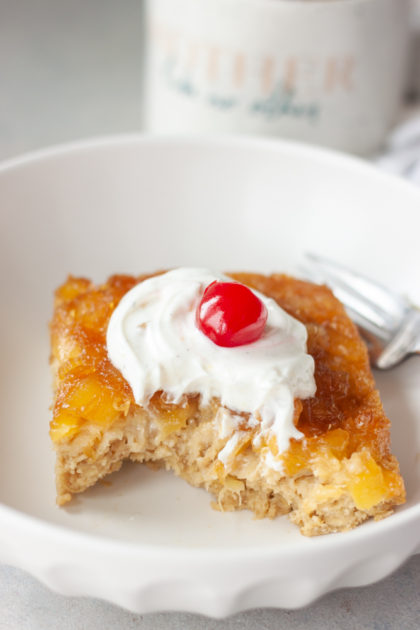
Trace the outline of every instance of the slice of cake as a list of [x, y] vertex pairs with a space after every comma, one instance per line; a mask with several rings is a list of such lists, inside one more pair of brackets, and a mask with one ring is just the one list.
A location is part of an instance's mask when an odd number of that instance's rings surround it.
[[56, 452], [57, 503], [62, 505], [106, 475], [119, 469], [125, 459], [162, 465], [195, 486], [206, 488], [214, 497], [214, 507], [221, 510], [251, 509], [258, 518], [287, 514], [306, 536], [349, 530], [371, 517], [379, 519], [392, 513], [393, 507], [405, 501], [404, 486], [396, 459], [390, 452], [389, 422], [384, 413], [369, 366], [367, 352], [357, 330], [329, 289], [282, 275], [231, 274], [227, 277], [199, 269], [180, 269], [148, 277], [114, 276], [98, 287], [86, 279], [70, 277], [57, 291], [51, 332], [55, 395], [50, 433]]

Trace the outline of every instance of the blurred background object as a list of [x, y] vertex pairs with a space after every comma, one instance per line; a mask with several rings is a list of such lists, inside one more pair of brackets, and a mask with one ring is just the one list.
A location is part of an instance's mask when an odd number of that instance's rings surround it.
[[154, 132], [226, 133], [231, 132], [297, 139], [367, 156], [379, 148], [397, 117], [407, 83], [408, 32], [410, 0], [153, 0], [146, 0], [147, 50], [145, 94], [145, 127]]
[[410, 11], [410, 22], [409, 45], [409, 63], [408, 86], [408, 92], [407, 96], [412, 100], [420, 98], [420, 0], [411, 0]]
[[[420, 93], [420, 0], [412, 0], [410, 86], [405, 91], [405, 51], [409, 42], [406, 19], [411, 0], [148, 0], [148, 19], [145, 18], [144, 0], [21, 0], [0, 0], [0, 159], [41, 147], [88, 136], [147, 130], [161, 132], [241, 132], [295, 138], [366, 154], [380, 148], [390, 127], [401, 117], [403, 92], [412, 96]], [[274, 13], [281, 7], [286, 13], [283, 19], [284, 37], [278, 37], [278, 21], [271, 19], [266, 31], [261, 27], [268, 6]], [[143, 100], [146, 21], [149, 46], [145, 109]], [[253, 102], [253, 113], [247, 116], [237, 101], [244, 96]], [[279, 70], [287, 88], [295, 84], [294, 91], [280, 92], [276, 74]], [[212, 47], [221, 40], [233, 42], [230, 50]], [[180, 38], [178, 31], [171, 32], [177, 22], [190, 39]], [[245, 11], [263, 11], [260, 18], [245, 17]], [[206, 56], [197, 44], [199, 38], [207, 44]], [[257, 51], [257, 63], [252, 64], [249, 53]], [[203, 103], [202, 87], [211, 86]], [[192, 98], [191, 91], [199, 86], [201, 92]], [[186, 82], [186, 69], [195, 68]], [[213, 23], [207, 15], [211, 9]]]

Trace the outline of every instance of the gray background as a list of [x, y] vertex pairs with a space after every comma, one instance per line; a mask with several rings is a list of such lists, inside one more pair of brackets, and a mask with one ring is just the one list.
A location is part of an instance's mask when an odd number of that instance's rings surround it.
[[141, 78], [143, 51], [142, 40], [142, 0], [0, 0], [0, 159], [48, 145], [90, 136], [129, 131], [139, 131], [141, 124]]
[[[45, 146], [83, 137], [130, 131], [139, 131], [141, 127], [141, 80], [143, 49], [141, 0], [0, 0], [0, 159]], [[76, 630], [141, 629], [232, 630], [237, 628], [265, 630], [284, 628], [292, 630], [301, 628], [322, 629], [418, 629], [420, 625], [420, 554], [407, 562], [398, 572], [378, 584], [359, 589], [346, 589], [329, 595], [307, 608], [297, 611], [254, 610], [219, 621], [189, 614], [170, 613], [147, 615], [136, 615], [100, 601], [81, 598], [67, 598], [52, 593], [31, 577], [16, 569], [0, 565], [0, 630]]]

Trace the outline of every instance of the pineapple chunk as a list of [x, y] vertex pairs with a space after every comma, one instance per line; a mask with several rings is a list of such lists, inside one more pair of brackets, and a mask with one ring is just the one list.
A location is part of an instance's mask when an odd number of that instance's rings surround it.
[[347, 486], [357, 508], [361, 510], [367, 510], [378, 504], [386, 497], [388, 490], [388, 486], [384, 477], [383, 470], [375, 461], [372, 457], [369, 452], [365, 451], [351, 457], [349, 461], [349, 467], [352, 471]]
[[177, 405], [165, 402], [160, 393], [154, 395], [150, 402], [150, 408], [156, 413], [156, 419], [160, 426], [160, 438], [164, 439], [168, 436], [182, 429], [186, 426], [188, 420], [194, 416], [197, 412], [198, 406], [198, 402], [197, 398], [185, 398], [182, 405]]
[[66, 397], [66, 405], [58, 409], [51, 426], [50, 434], [53, 440], [58, 440], [71, 437], [84, 422], [88, 421], [95, 424], [108, 426], [115, 420], [120, 413], [120, 407], [116, 402], [110, 390], [104, 386], [93, 374], [81, 380], [70, 394]]

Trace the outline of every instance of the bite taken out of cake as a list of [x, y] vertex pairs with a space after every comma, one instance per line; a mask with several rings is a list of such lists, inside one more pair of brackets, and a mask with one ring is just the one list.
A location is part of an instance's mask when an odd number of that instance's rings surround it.
[[51, 325], [52, 361], [55, 391], [50, 433], [56, 453], [57, 503], [62, 505], [120, 467], [126, 459], [163, 466], [195, 486], [203, 487], [214, 496], [213, 506], [221, 510], [250, 509], [259, 518], [287, 514], [306, 536], [349, 530], [369, 518], [386, 518], [406, 497], [396, 458], [391, 454], [389, 427], [369, 366], [366, 348], [344, 309], [328, 288], [286, 276], [247, 273], [219, 274], [202, 269], [182, 268], [141, 277], [116, 275], [100, 286], [84, 278], [69, 278], [56, 292], [54, 313]]

